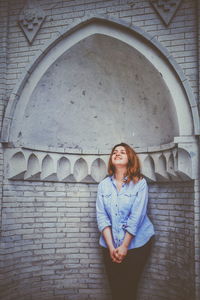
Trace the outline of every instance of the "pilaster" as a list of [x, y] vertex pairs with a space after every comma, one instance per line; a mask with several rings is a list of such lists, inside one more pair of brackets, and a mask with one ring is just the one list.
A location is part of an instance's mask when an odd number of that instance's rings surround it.
[[[194, 185], [194, 218], [195, 238], [195, 293], [196, 299], [200, 299], [200, 174], [198, 174], [198, 180], [195, 180]], [[197, 7], [196, 11], [197, 11], [196, 17], [197, 21], [197, 42], [198, 48], [197, 46], [198, 52], [198, 67], [197, 65], [198, 71], [198, 96], [197, 98], [199, 110], [200, 113], [200, 4], [198, 0], [196, 1]], [[198, 162], [198, 169], [199, 171], [200, 163], [200, 159]], [[200, 150], [200, 138], [198, 143], [199, 147]]]
[[[0, 55], [0, 132], [2, 127], [2, 122], [5, 109], [6, 101], [6, 84], [7, 62], [7, 57], [8, 35], [8, 1], [4, 1], [2, 0], [0, 3], [0, 50], [1, 48]], [[0, 182], [2, 182], [3, 178], [3, 152], [2, 145], [0, 142]], [[0, 212], [2, 209], [2, 186], [1, 184], [0, 193]], [[0, 225], [1, 223], [1, 218], [2, 212], [0, 215]]]

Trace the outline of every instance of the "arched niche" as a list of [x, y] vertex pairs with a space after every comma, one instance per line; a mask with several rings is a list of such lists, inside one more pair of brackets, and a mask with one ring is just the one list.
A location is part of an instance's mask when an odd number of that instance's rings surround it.
[[156, 146], [172, 142], [175, 136], [192, 135], [199, 130], [198, 122], [195, 118], [196, 109], [192, 95], [184, 77], [179, 68], [175, 70], [172, 58], [160, 45], [139, 29], [135, 27], [131, 28], [108, 19], [98, 18], [91, 18], [80, 23], [59, 36], [35, 61], [11, 97], [4, 121], [3, 140], [19, 147], [26, 146], [41, 149], [45, 148], [66, 149], [72, 153], [78, 151], [82, 153], [108, 153], [113, 144], [123, 141], [130, 143], [135, 147], [143, 147]]

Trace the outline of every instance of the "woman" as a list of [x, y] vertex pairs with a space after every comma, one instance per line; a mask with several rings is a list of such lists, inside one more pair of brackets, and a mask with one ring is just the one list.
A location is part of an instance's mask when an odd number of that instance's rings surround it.
[[152, 224], [147, 215], [148, 191], [147, 183], [140, 170], [140, 165], [138, 157], [134, 150], [128, 144], [122, 143], [113, 147], [109, 160], [108, 167], [108, 177], [101, 181], [98, 187], [98, 192], [96, 206], [97, 219], [98, 227], [101, 233], [100, 240], [100, 244], [103, 248], [103, 252], [104, 260], [112, 295], [112, 300], [135, 300], [138, 284], [144, 267], [150, 252], [152, 237], [154, 234], [154, 229]]

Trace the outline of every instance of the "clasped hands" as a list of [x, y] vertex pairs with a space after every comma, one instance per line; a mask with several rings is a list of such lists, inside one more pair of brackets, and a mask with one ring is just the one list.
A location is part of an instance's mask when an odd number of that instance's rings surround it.
[[114, 248], [114, 247], [110, 249], [110, 256], [112, 261], [116, 263], [121, 263], [123, 261], [127, 254], [128, 250], [128, 248], [122, 245], [117, 248]]

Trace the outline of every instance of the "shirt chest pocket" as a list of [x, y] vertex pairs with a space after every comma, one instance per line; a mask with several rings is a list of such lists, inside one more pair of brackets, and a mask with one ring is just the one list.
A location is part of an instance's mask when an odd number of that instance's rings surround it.
[[103, 198], [104, 206], [107, 212], [109, 213], [111, 212], [112, 198], [112, 194], [110, 193], [105, 193], [104, 195], [103, 193]]
[[137, 193], [126, 193], [122, 196], [124, 197], [121, 199], [120, 211], [124, 214], [129, 214], [131, 210], [133, 204], [137, 196]]

